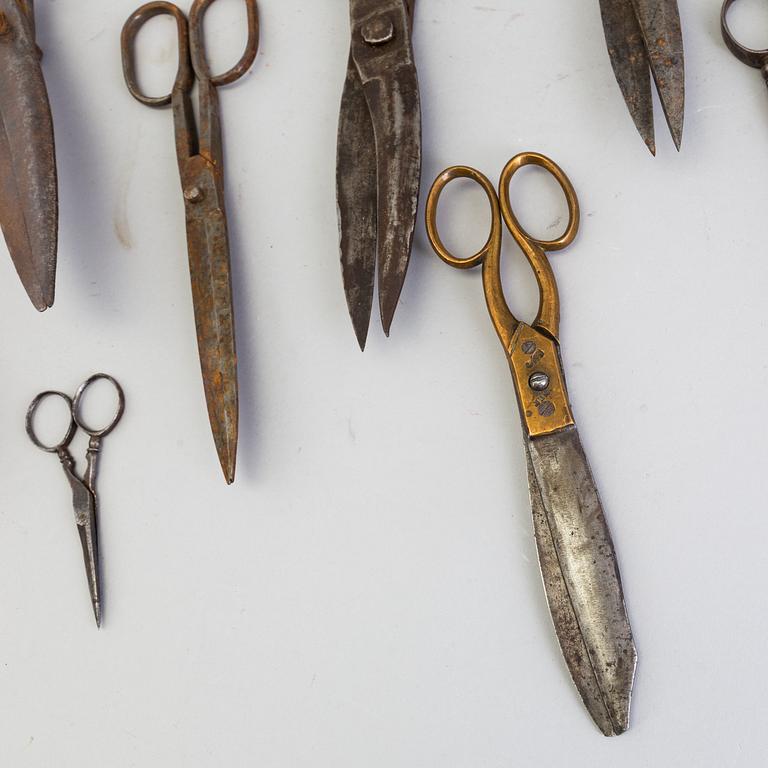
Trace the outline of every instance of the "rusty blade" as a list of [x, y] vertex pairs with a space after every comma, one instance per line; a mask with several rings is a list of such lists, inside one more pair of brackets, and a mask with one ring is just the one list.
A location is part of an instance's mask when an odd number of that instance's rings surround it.
[[637, 657], [625, 605], [614, 547], [590, 469], [575, 427], [569, 427], [559, 432], [526, 440], [530, 495], [541, 570], [551, 614], [564, 657], [577, 688], [592, 718], [606, 736], [622, 734], [628, 727], [630, 703]]
[[29, 13], [15, 0], [0, 0], [0, 223], [15, 267], [32, 303], [40, 312], [51, 306], [54, 300], [57, 247], [58, 213], [57, 183], [52, 120], [47, 92], [40, 65], [40, 53], [35, 41], [30, 8]]
[[681, 25], [677, 0], [631, 0], [644, 38], [652, 72], [670, 131], [677, 150], [681, 147], [684, 115], [684, 55]]
[[336, 180], [342, 274], [348, 309], [360, 348], [364, 350], [369, 327], [374, 287], [375, 271], [377, 219], [376, 150], [372, 123], [359, 75], [350, 54], [346, 78], [342, 96], [338, 130]]
[[238, 436], [238, 392], [234, 321], [228, 236], [223, 200], [218, 191], [217, 169], [203, 156], [194, 156], [188, 161], [183, 176], [190, 272], [200, 362], [209, 419], [219, 459], [228, 485], [234, 482]]
[[656, 153], [655, 145], [653, 107], [649, 65], [645, 42], [634, 9], [629, 0], [600, 0], [601, 11], [609, 57], [617, 80], [635, 125], [652, 154]]
[[421, 169], [421, 121], [419, 91], [411, 40], [412, 10], [405, 0], [350, 0], [350, 10], [352, 35], [351, 58], [359, 76], [372, 124], [376, 156], [377, 232], [377, 251], [379, 286], [379, 301], [384, 332], [388, 335], [409, 262], [417, 211]]

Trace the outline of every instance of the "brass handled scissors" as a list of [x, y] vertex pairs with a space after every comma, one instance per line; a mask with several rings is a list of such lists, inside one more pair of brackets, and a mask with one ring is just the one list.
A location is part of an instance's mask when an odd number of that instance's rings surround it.
[[[103, 373], [96, 373], [81, 384], [73, 398], [60, 391], [45, 391], [37, 395], [29, 406], [26, 416], [26, 431], [33, 444], [45, 452], [57, 454], [71, 487], [76, 524], [81, 543], [91, 601], [97, 626], [101, 626], [102, 610], [102, 597], [99, 562], [98, 527], [98, 498], [96, 488], [98, 461], [103, 439], [112, 432], [121, 419], [125, 408], [125, 397], [121, 386], [113, 377]], [[88, 426], [81, 416], [81, 405], [84, 395], [92, 384], [100, 380], [106, 380], [113, 385], [117, 393], [117, 409], [112, 419], [105, 427], [98, 429]], [[70, 413], [70, 421], [64, 437], [56, 445], [47, 445], [38, 438], [34, 428], [35, 415], [40, 404], [49, 397], [59, 397], [65, 401]], [[89, 436], [85, 474], [81, 477], [76, 474], [74, 460], [69, 450], [69, 446], [79, 428]]]
[[[124, 76], [129, 92], [141, 103], [151, 107], [172, 105], [177, 155], [186, 216], [187, 239], [198, 347], [209, 418], [218, 455], [227, 483], [234, 482], [238, 435], [238, 394], [236, 349], [227, 220], [225, 209], [223, 155], [217, 88], [237, 81], [251, 68], [257, 52], [259, 27], [256, 0], [244, 0], [247, 12], [248, 34], [246, 48], [240, 60], [229, 70], [218, 76], [212, 76], [206, 56], [203, 34], [204, 13], [215, 0], [194, 0], [188, 19], [177, 6], [169, 2], [149, 2], [133, 13], [123, 26], [121, 42]], [[179, 52], [178, 70], [171, 94], [151, 98], [141, 91], [137, 81], [135, 62], [135, 38], [146, 22], [159, 15], [170, 15], [177, 23]], [[200, 131], [196, 128], [191, 94], [196, 79], [199, 87]]]
[[[427, 199], [426, 216], [429, 242], [440, 258], [451, 266], [466, 269], [481, 265], [487, 307], [511, 368], [525, 435], [529, 488], [540, 565], [549, 606], [560, 645], [574, 681], [592, 718], [605, 735], [621, 734], [627, 727], [636, 660], [636, 652], [625, 605], [615, 552], [591, 472], [581, 444], [570, 407], [559, 347], [559, 302], [557, 284], [546, 253], [565, 248], [575, 239], [579, 224], [579, 204], [568, 176], [550, 159], [542, 155], [528, 152], [515, 156], [502, 171], [498, 194], [488, 178], [473, 168], [458, 166], [447, 169], [435, 180]], [[457, 258], [445, 247], [438, 233], [437, 213], [440, 194], [451, 181], [466, 177], [483, 187], [491, 207], [491, 231], [483, 248], [468, 258]], [[535, 238], [525, 231], [516, 217], [510, 201], [510, 180], [521, 167], [538, 165], [554, 176], [566, 196], [570, 214], [567, 228], [560, 238], [547, 241]], [[530, 326], [516, 318], [506, 303], [501, 280], [502, 219], [534, 270], [540, 292], [538, 315]]]
[[729, 27], [727, 19], [728, 13], [735, 0], [725, 0], [722, 7], [721, 14], [721, 29], [723, 38], [727, 46], [734, 56], [743, 63], [753, 68], [760, 69], [768, 85], [768, 49], [762, 50], [751, 49], [739, 43], [733, 35]]

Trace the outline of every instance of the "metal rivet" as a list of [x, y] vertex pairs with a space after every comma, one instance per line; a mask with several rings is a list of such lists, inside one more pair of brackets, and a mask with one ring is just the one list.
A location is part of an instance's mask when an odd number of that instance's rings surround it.
[[204, 196], [202, 191], [199, 187], [195, 186], [184, 190], [184, 196], [187, 201], [192, 202], [198, 202], [202, 200]]
[[364, 41], [368, 44], [374, 46], [382, 45], [391, 41], [394, 37], [395, 29], [392, 21], [386, 16], [378, 16], [366, 22], [361, 29], [361, 33]]
[[523, 343], [522, 347], [522, 351], [526, 354], [531, 354], [536, 351], [536, 346], [534, 342], [529, 340]]
[[531, 375], [529, 379], [529, 385], [532, 390], [539, 392], [547, 390], [550, 384], [550, 379], [548, 375], [542, 372], [538, 372]]

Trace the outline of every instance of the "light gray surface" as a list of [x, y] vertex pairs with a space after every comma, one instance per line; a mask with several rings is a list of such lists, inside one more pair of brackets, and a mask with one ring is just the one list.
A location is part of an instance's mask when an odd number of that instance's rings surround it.
[[[398, 768], [758, 766], [765, 754], [766, 531], [764, 425], [768, 424], [767, 230], [768, 100], [761, 76], [733, 59], [720, 40], [717, 1], [681, 0], [687, 54], [688, 108], [681, 156], [659, 126], [659, 157], [653, 160], [632, 125], [604, 49], [598, 2], [428, 0], [416, 7], [415, 46], [422, 86], [425, 140], [424, 189], [447, 164], [469, 163], [494, 177], [517, 150], [550, 153], [572, 178], [583, 204], [583, 231], [572, 249], [553, 257], [563, 300], [563, 353], [575, 414], [610, 521], [640, 659], [628, 734], [607, 741], [590, 722], [561, 660], [538, 574], [517, 408], [507, 366], [485, 310], [479, 274], [451, 271], [430, 253], [420, 221], [411, 268], [389, 342], [374, 326], [362, 356], [349, 323], [338, 262], [334, 185], [336, 121], [348, 50], [346, 0], [262, 0], [262, 50], [250, 77], [222, 93], [238, 315], [242, 416], [238, 481], [227, 490], [215, 459], [199, 377], [170, 114], [141, 108], [123, 88], [116, 40], [132, 1], [37, 2], [38, 22], [55, 119], [61, 179], [62, 225], [56, 306], [41, 317], [30, 307], [8, 257], [0, 253], [2, 495], [0, 507], [0, 764], [17, 768], [272, 766]], [[73, 388], [97, 369], [114, 374], [126, 388], [126, 416], [105, 447], [100, 479], [105, 628], [95, 631], [66, 484], [56, 461], [29, 445], [23, 430], [25, 407], [40, 388]], [[487, 215], [479, 192], [446, 197], [445, 238], [450, 246], [481, 244]], [[545, 232], [564, 205], [533, 172], [520, 218]], [[510, 247], [509, 300], [527, 318], [535, 308], [533, 277]], [[170, 26], [157, 22], [153, 60], [168, 74], [173, 51]], [[210, 43], [240, 51], [240, 37], [224, 22]]]

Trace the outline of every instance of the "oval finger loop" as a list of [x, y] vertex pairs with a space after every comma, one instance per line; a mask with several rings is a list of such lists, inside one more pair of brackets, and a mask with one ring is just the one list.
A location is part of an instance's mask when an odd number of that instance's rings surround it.
[[177, 6], [164, 0], [155, 0], [142, 6], [133, 13], [124, 24], [121, 35], [121, 51], [124, 77], [128, 90], [137, 101], [150, 107], [162, 107], [171, 103], [173, 91], [165, 96], [154, 97], [144, 94], [139, 85], [136, 69], [136, 37], [145, 24], [151, 19], [161, 15], [169, 15], [176, 21], [178, 42], [178, 67], [173, 89], [190, 90], [193, 83], [193, 77], [189, 54], [189, 31], [186, 17]]
[[[495, 240], [499, 240], [501, 223], [498, 198], [495, 190], [488, 178], [475, 169], [465, 166], [455, 166], [447, 169], [437, 177], [430, 190], [426, 206], [426, 223], [428, 238], [437, 255], [445, 262], [454, 267], [462, 269], [469, 269], [477, 266], [484, 261]], [[440, 237], [437, 222], [437, 213], [440, 196], [447, 185], [453, 181], [462, 178], [468, 178], [481, 186], [487, 195], [491, 208], [491, 228], [488, 238], [482, 248], [470, 257], [456, 257], [446, 247]]]
[[[501, 212], [508, 227], [515, 237], [520, 236], [525, 240], [537, 245], [545, 251], [555, 251], [563, 249], [572, 243], [578, 232], [580, 221], [580, 207], [574, 187], [565, 173], [554, 161], [542, 154], [530, 152], [526, 152], [517, 155], [508, 162], [501, 175], [500, 184]], [[520, 223], [513, 211], [510, 198], [510, 185], [515, 172], [528, 165], [534, 165], [542, 168], [552, 175], [559, 185], [566, 199], [569, 212], [569, 219], [566, 229], [560, 237], [552, 240], [541, 240], [529, 234]]]
[[[727, 46], [734, 56], [746, 65], [759, 69], [765, 69], [768, 65], [768, 49], [760, 50], [752, 49], [745, 46], [738, 42], [732, 33], [727, 20], [728, 11], [736, 0], [725, 0], [722, 7], [721, 16], [721, 30], [723, 38]], [[768, 71], [765, 75], [768, 80]]]
[[248, 35], [245, 50], [239, 61], [227, 71], [219, 75], [212, 76], [206, 55], [204, 32], [203, 28], [205, 12], [216, 0], [195, 0], [190, 12], [190, 31], [191, 51], [193, 66], [199, 78], [204, 79], [209, 79], [214, 86], [218, 87], [228, 85], [243, 77], [251, 67], [257, 55], [259, 42], [259, 20], [256, 0], [244, 0], [246, 10]]
[[[73, 402], [69, 396], [59, 391], [46, 391], [37, 395], [31, 403], [27, 411], [25, 425], [26, 432], [33, 444], [45, 452], [56, 453], [60, 450], [67, 447], [73, 439], [77, 426], [76, 421], [72, 418]], [[70, 415], [68, 428], [64, 436], [61, 441], [54, 445], [48, 445], [44, 443], [38, 438], [34, 428], [34, 420], [37, 410], [41, 403], [49, 397], [58, 397], [64, 400], [67, 405], [68, 411]]]
[[[79, 387], [72, 402], [73, 421], [85, 432], [92, 437], [103, 437], [111, 432], [121, 419], [125, 408], [125, 399], [123, 389], [116, 379], [106, 373], [98, 373], [91, 376], [84, 382]], [[82, 403], [85, 394], [91, 385], [100, 380], [104, 380], [110, 383], [115, 388], [117, 395], [117, 404], [115, 412], [110, 422], [103, 429], [94, 429], [85, 423], [81, 414]]]

